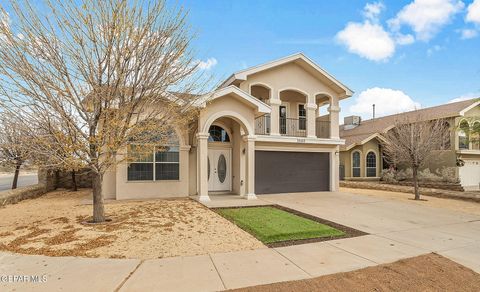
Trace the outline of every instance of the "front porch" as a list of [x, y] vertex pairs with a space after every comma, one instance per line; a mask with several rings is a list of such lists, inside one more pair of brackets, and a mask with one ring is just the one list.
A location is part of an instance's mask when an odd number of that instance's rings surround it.
[[253, 200], [246, 200], [244, 196], [241, 196], [237, 194], [231, 193], [214, 194], [210, 193], [209, 196], [209, 201], [200, 200], [200, 196], [193, 196], [189, 198], [197, 201], [208, 208], [213, 208], [236, 207], [247, 207], [260, 206], [271, 205], [271, 203], [263, 200], [257, 197], [257, 199]]

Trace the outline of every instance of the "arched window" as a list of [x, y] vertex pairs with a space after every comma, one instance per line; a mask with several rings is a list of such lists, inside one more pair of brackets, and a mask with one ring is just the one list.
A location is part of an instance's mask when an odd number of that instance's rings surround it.
[[209, 133], [210, 135], [208, 139], [209, 142], [230, 142], [230, 139], [227, 132], [221, 127], [220, 126], [212, 125], [209, 130]]
[[459, 149], [469, 149], [470, 135], [470, 131], [468, 122], [465, 120], [464, 120], [460, 123], [459, 138]]
[[360, 164], [361, 160], [360, 157], [360, 153], [359, 151], [355, 151], [352, 155], [352, 176], [355, 177], [360, 177]]
[[471, 134], [472, 150], [480, 150], [480, 123], [479, 121], [475, 121], [473, 124], [471, 131]]
[[369, 177], [376, 177], [376, 154], [373, 152], [369, 152], [366, 157], [366, 176]]

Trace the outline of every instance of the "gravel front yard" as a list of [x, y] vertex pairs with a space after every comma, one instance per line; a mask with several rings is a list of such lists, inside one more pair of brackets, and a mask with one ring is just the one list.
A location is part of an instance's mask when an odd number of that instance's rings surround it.
[[412, 258], [401, 260], [393, 263], [376, 266], [345, 273], [340, 273], [309, 279], [271, 284], [251, 287], [229, 291], [242, 292], [265, 292], [294, 291], [298, 292], [311, 291], [386, 291], [480, 291], [480, 275], [471, 270], [452, 261], [436, 254], [428, 254]]
[[179, 256], [186, 256], [261, 248], [265, 247], [262, 243], [224, 218], [193, 200], [185, 199], [130, 201], [117, 201], [106, 204], [106, 214], [113, 222], [101, 225], [86, 225], [82, 223], [91, 216], [92, 206], [81, 204], [92, 195], [90, 190], [82, 190], [74, 193], [69, 191], [55, 191], [36, 199], [23, 201], [17, 204], [0, 208], [0, 250], [28, 254], [38, 254], [52, 256], [72, 256], [146, 259]]

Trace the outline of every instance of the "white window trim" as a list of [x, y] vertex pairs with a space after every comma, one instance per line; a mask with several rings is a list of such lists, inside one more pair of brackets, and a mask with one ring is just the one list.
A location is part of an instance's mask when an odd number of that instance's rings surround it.
[[[129, 164], [152, 164], [153, 168], [152, 172], [153, 178], [152, 180], [129, 180], [128, 177], [128, 165], [127, 168], [127, 182], [171, 182], [180, 181], [180, 146], [174, 145], [162, 145], [158, 146], [154, 146], [153, 153], [153, 160], [149, 162], [143, 162], [145, 161], [140, 162], [130, 161]], [[156, 179], [156, 167], [155, 167], [157, 163], [160, 164], [178, 164], [179, 166], [178, 175], [178, 179], [169, 180], [163, 179]], [[156, 152], [157, 147], [164, 147], [166, 146], [177, 147], [179, 148], [178, 153], [179, 153], [179, 157], [178, 162], [157, 162], [156, 159]], [[128, 156], [128, 151], [127, 154]]]
[[[298, 121], [298, 131], [306, 131], [307, 125], [307, 113], [306, 104], [304, 103], [297, 103], [297, 111], [296, 113]], [[300, 105], [303, 105], [304, 107], [305, 114], [304, 118], [305, 122], [305, 129], [300, 129], [300, 122], [301, 116], [299, 115], [300, 111]]]
[[[368, 169], [372, 169], [373, 168], [375, 169], [375, 176], [372, 177], [377, 177], [378, 163], [378, 159], [379, 155], [373, 150], [369, 150], [365, 156], [365, 177], [371, 177], [373, 176], [368, 176]], [[375, 156], [375, 167], [369, 167], [368, 166], [367, 160], [370, 153], [373, 153]]]
[[[351, 168], [352, 174], [351, 172], [351, 177], [361, 177], [361, 173], [362, 157], [362, 152], [359, 150], [354, 150], [351, 155]], [[355, 153], [358, 153], [359, 155], [359, 166], [355, 168], [354, 163], [353, 157]], [[354, 176], [354, 169], [358, 169], [357, 168], [360, 170], [359, 176]]]

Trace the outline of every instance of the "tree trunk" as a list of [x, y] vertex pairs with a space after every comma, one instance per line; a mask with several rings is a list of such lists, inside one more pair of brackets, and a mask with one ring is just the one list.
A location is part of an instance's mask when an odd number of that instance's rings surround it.
[[104, 205], [104, 201], [102, 193], [102, 187], [103, 175], [99, 173], [95, 172], [93, 177], [93, 181], [92, 185], [93, 189], [93, 221], [94, 223], [98, 223], [105, 222]]
[[75, 170], [73, 170], [71, 171], [72, 185], [72, 191], [76, 191], [78, 190], [77, 185], [76, 178], [76, 174]]
[[57, 168], [57, 170], [55, 170], [55, 188], [56, 190], [59, 186], [60, 180], [60, 172]]
[[418, 172], [418, 166], [417, 168], [416, 166], [412, 168], [413, 172], [413, 178], [414, 188], [415, 200], [420, 200], [420, 196], [418, 182], [418, 176], [417, 178]]
[[12, 186], [12, 189], [16, 189], [17, 188], [18, 180], [20, 169], [22, 163], [21, 162], [17, 162], [16, 165], [14, 175]]

